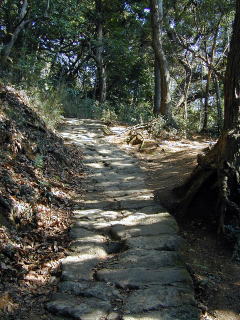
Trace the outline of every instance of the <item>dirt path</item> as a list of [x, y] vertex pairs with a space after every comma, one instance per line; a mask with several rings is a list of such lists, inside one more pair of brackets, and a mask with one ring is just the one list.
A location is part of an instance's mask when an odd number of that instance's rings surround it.
[[108, 141], [117, 145], [123, 150], [137, 158], [140, 162], [140, 166], [144, 170], [147, 177], [145, 181], [150, 189], [154, 192], [156, 198], [167, 208], [171, 209], [174, 205], [175, 200], [172, 191], [173, 188], [181, 185], [192, 171], [197, 162], [197, 156], [202, 150], [210, 146], [215, 142], [211, 140], [196, 139], [192, 141], [184, 139], [180, 140], [159, 140], [159, 148], [154, 152], [147, 153], [138, 151], [139, 146], [131, 146], [126, 143], [128, 130], [122, 126], [116, 126], [111, 128], [114, 135], [108, 137]]
[[85, 154], [85, 164], [89, 171], [86, 186], [88, 193], [83, 203], [77, 204], [71, 234], [72, 242], [68, 257], [62, 261], [62, 275], [58, 291], [47, 305], [48, 310], [56, 315], [56, 319], [62, 319], [66, 316], [74, 319], [89, 320], [141, 320], [155, 320], [159, 319], [174, 320], [199, 320], [199, 314], [194, 297], [192, 280], [177, 252], [184, 242], [178, 234], [178, 227], [173, 217], [161, 206], [154, 199], [151, 187], [145, 183], [146, 175], [144, 169], [140, 168], [138, 160], [115, 145], [109, 143], [109, 138], [104, 137], [102, 123], [97, 121], [69, 119], [61, 135], [71, 142], [82, 146]]

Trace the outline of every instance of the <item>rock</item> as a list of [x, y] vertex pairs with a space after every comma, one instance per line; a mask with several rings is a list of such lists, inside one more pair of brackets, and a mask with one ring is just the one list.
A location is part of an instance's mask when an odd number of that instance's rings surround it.
[[143, 137], [139, 134], [133, 134], [135, 135], [130, 135], [127, 140], [128, 143], [133, 145], [137, 145], [142, 143], [143, 141]]
[[152, 287], [134, 292], [129, 296], [125, 305], [124, 308], [131, 311], [131, 313], [139, 313], [146, 312], [154, 310], [161, 310], [162, 308], [173, 307], [180, 307], [183, 305], [191, 305], [196, 306], [196, 302], [193, 297], [193, 290], [188, 289], [183, 287], [159, 286], [152, 286]]
[[141, 213], [138, 209], [135, 213], [128, 217], [121, 220], [121, 224], [128, 226], [136, 226], [141, 225], [139, 226], [148, 225], [153, 225], [157, 223], [165, 223], [172, 224], [177, 230], [178, 228], [178, 227], [175, 219], [167, 212], [163, 212], [155, 214], [147, 214]]
[[73, 212], [75, 220], [76, 219], [90, 219], [88, 220], [96, 219], [98, 218], [102, 211], [101, 209], [91, 209], [87, 210], [83, 209], [81, 210], [74, 210]]
[[113, 241], [112, 241], [108, 243], [106, 247], [107, 253], [110, 254], [120, 253], [122, 250], [123, 252], [126, 247], [125, 242]]
[[150, 152], [155, 150], [158, 146], [158, 145], [155, 140], [145, 139], [144, 139], [141, 144], [139, 148], [139, 151], [142, 152]]
[[62, 262], [62, 280], [69, 281], [90, 280], [94, 279], [93, 278], [94, 269], [98, 264], [101, 260], [92, 255], [90, 255], [84, 254], [86, 255], [73, 256], [69, 256], [63, 259]]
[[102, 129], [103, 133], [106, 135], [112, 135], [113, 133], [107, 126], [103, 126]]
[[121, 316], [117, 313], [116, 312], [112, 312], [108, 315], [107, 320], [121, 320]]
[[185, 268], [169, 268], [160, 268], [156, 270], [137, 267], [136, 268], [120, 269], [103, 269], [96, 272], [96, 277], [99, 281], [103, 281], [115, 284], [117, 286], [122, 288], [137, 289], [152, 285], [165, 285], [169, 284], [173, 285], [177, 285], [177, 283], [183, 283], [188, 286], [192, 288], [192, 280]]
[[108, 302], [104, 301], [94, 298], [81, 298], [75, 297], [65, 294], [58, 293], [53, 296], [53, 300], [50, 302], [48, 302], [46, 306], [49, 311], [54, 314], [69, 317], [80, 320], [101, 320], [107, 316], [111, 310], [111, 306]]
[[82, 240], [84, 238], [89, 238], [95, 235], [94, 232], [92, 232], [86, 229], [79, 226], [76, 226], [76, 225], [72, 227], [70, 231], [70, 238], [74, 240]]
[[118, 261], [115, 265], [115, 268], [136, 268], [136, 266], [141, 268], [152, 269], [157, 269], [162, 267], [175, 266], [184, 266], [177, 252], [170, 251], [166, 251], [156, 252], [155, 250], [151, 250], [133, 249], [134, 250], [129, 250], [121, 254], [120, 255]]
[[70, 250], [74, 252], [74, 256], [77, 253], [84, 255], [88, 254], [92, 256], [100, 258], [104, 258], [107, 257], [107, 253], [104, 246], [104, 243], [98, 243], [94, 241], [99, 239], [94, 238], [92, 242], [91, 241], [81, 240], [73, 241], [70, 246]]
[[122, 182], [118, 185], [119, 189], [124, 190], [134, 190], [136, 192], [140, 191], [139, 190], [143, 191], [144, 190], [149, 192], [149, 190], [146, 186], [144, 182], [143, 180], [142, 182], [142, 178], [139, 182], [139, 180], [135, 181], [134, 179], [134, 181], [130, 181]]
[[136, 211], [139, 213], [152, 214], [158, 214], [164, 212], [166, 212], [166, 209], [160, 205], [158, 204], [157, 206], [156, 204], [154, 205], [148, 206], [140, 208]]
[[155, 205], [155, 201], [152, 199], [139, 199], [139, 200], [135, 198], [131, 199], [122, 200], [120, 203], [120, 208], [123, 209], [128, 209], [126, 210], [133, 209], [140, 209], [144, 207], [150, 206], [154, 206]]
[[107, 256], [107, 254], [105, 248], [106, 239], [103, 235], [98, 235], [88, 230], [81, 228], [73, 227], [70, 234], [72, 239], [77, 239], [72, 241], [70, 246], [70, 250], [76, 253], [78, 252], [78, 253], [82, 255], [87, 255], [85, 254], [91, 255], [94, 257], [103, 258]]
[[[109, 200], [98, 201], [90, 200], [85, 202], [84, 205], [85, 209], [99, 209], [99, 208], [107, 210], [119, 210], [120, 208], [120, 203], [117, 201], [115, 201], [111, 198], [109, 198]], [[96, 197], [95, 198], [96, 200]]]
[[66, 281], [64, 281], [59, 284], [59, 290], [66, 293], [71, 294], [77, 295], [85, 297], [92, 297], [97, 298], [101, 300], [109, 301], [112, 299], [122, 299], [120, 292], [116, 289], [110, 286], [105, 283], [84, 281], [80, 282]]
[[172, 308], [162, 309], [164, 310], [145, 313], [128, 315], [124, 315], [122, 319], [125, 320], [199, 320], [200, 318], [200, 313], [198, 309], [192, 306], [183, 306], [185, 307]]
[[177, 226], [175, 222], [164, 220], [166, 221], [156, 223], [152, 225], [144, 225], [126, 226], [121, 224], [117, 224], [111, 227], [110, 231], [112, 236], [116, 239], [127, 239], [131, 237], [149, 236], [165, 234], [169, 234], [171, 235], [175, 233], [176, 234], [178, 230]]
[[154, 249], [155, 250], [160, 250], [171, 251], [178, 250], [184, 246], [185, 245], [185, 241], [179, 236], [175, 234], [160, 234], [162, 235], [152, 236], [141, 236], [133, 238], [130, 238], [126, 240], [126, 246], [131, 249], [138, 249], [136, 248], [148, 250]]

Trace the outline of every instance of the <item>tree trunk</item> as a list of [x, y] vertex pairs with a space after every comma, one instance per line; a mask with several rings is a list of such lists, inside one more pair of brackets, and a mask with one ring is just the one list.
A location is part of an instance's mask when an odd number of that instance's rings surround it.
[[224, 112], [224, 130], [230, 130], [235, 128], [239, 128], [240, 118], [240, 69], [239, 71], [240, 65], [240, 1], [236, 0], [236, 14], [234, 23], [233, 28], [233, 33], [230, 45], [230, 49], [228, 59], [227, 69], [226, 69], [224, 85], [224, 99], [225, 97], [224, 104], [225, 107]]
[[96, 25], [96, 36], [97, 40], [95, 58], [97, 64], [96, 85], [96, 100], [100, 102], [100, 103], [104, 103], [106, 100], [106, 92], [107, 88], [106, 81], [107, 80], [106, 73], [106, 68], [103, 57], [104, 48], [103, 41], [103, 15], [102, 0], [96, 0], [96, 12], [97, 16]]
[[171, 117], [171, 107], [170, 84], [170, 75], [169, 71], [166, 57], [163, 49], [162, 42], [162, 23], [163, 13], [162, 4], [162, 0], [150, 0], [151, 16], [152, 33], [152, 37], [153, 41], [152, 42], [155, 55], [156, 59], [158, 62], [160, 70], [161, 84], [161, 96], [160, 113], [161, 115]]
[[181, 198], [178, 209], [179, 211], [179, 217], [193, 216], [208, 219], [217, 226], [218, 232], [225, 232], [225, 228], [229, 225], [234, 228], [240, 228], [240, 0], [236, 0], [236, 9], [235, 20], [233, 26], [233, 31], [225, 76], [224, 91], [225, 110], [224, 113], [224, 130], [215, 146], [204, 155], [198, 155], [198, 164], [189, 178], [182, 187], [175, 190]]
[[18, 37], [20, 32], [25, 28], [25, 26], [31, 22], [31, 19], [27, 19], [25, 20], [27, 14], [28, 4], [28, 0], [24, 0], [21, 10], [18, 20], [19, 20], [19, 22], [15, 29], [12, 33], [10, 40], [7, 44], [4, 45], [1, 55], [2, 55], [2, 60], [3, 64], [5, 64], [9, 58], [10, 54], [15, 43]]
[[210, 55], [209, 56], [207, 48], [207, 44], [205, 41], [205, 52], [207, 64], [208, 71], [207, 76], [207, 80], [205, 92], [205, 97], [203, 113], [203, 125], [201, 130], [202, 132], [206, 132], [208, 128], [209, 108], [209, 103], [210, 85], [213, 71], [214, 67], [214, 62], [216, 50], [217, 42], [217, 38], [219, 31], [220, 23], [222, 19], [222, 14], [221, 14], [216, 28], [214, 32], [211, 49]]
[[191, 82], [192, 78], [192, 70], [190, 62], [186, 59], [186, 61], [182, 59], [179, 59], [180, 64], [181, 63], [185, 70], [185, 79], [184, 84], [182, 88], [183, 93], [182, 94], [177, 105], [177, 107], [179, 107], [183, 105], [184, 109], [183, 117], [187, 122], [188, 118], [188, 107], [187, 109], [188, 101], [188, 95]]
[[154, 73], [154, 104], [153, 113], [156, 115], [160, 114], [161, 98], [161, 75], [159, 65], [157, 60], [155, 56]]
[[203, 122], [201, 132], [206, 132], [208, 127], [208, 121], [209, 103], [209, 95], [210, 87], [211, 75], [211, 71], [210, 69], [208, 70], [206, 86], [205, 91], [204, 103], [203, 108]]
[[219, 81], [217, 76], [215, 73], [214, 78], [215, 88], [216, 94], [217, 112], [218, 117], [217, 118], [218, 132], [220, 133], [222, 131], [223, 127], [223, 117], [221, 103], [221, 94], [220, 90]]

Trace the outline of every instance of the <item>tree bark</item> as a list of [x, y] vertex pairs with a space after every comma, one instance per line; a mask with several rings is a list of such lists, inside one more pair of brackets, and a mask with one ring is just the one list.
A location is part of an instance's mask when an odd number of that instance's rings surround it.
[[29, 19], [25, 19], [27, 14], [28, 6], [28, 0], [24, 0], [20, 13], [19, 18], [18, 17], [19, 22], [15, 29], [12, 33], [10, 41], [6, 44], [4, 46], [1, 53], [2, 57], [2, 61], [4, 65], [5, 64], [9, 58], [10, 54], [15, 43], [18, 37], [20, 32], [24, 29], [26, 25], [30, 23], [33, 20]]
[[103, 54], [104, 50], [103, 39], [103, 15], [102, 0], [97, 0], [95, 1], [96, 7], [96, 12], [97, 16], [96, 25], [96, 36], [97, 42], [96, 47], [95, 60], [97, 64], [96, 85], [96, 100], [100, 102], [100, 103], [104, 103], [106, 100], [106, 94], [107, 86], [106, 82], [107, 80], [106, 71], [106, 67], [104, 61]]
[[214, 75], [214, 79], [216, 95], [217, 111], [217, 116], [218, 114], [217, 120], [218, 130], [219, 134], [222, 130], [223, 128], [223, 118], [221, 102], [221, 94], [220, 90], [219, 81], [217, 75]]
[[205, 42], [205, 51], [207, 66], [208, 70], [207, 75], [206, 89], [205, 94], [205, 98], [203, 112], [203, 125], [201, 130], [202, 132], [206, 132], [208, 128], [209, 108], [209, 100], [210, 86], [212, 78], [212, 76], [214, 68], [214, 62], [216, 50], [217, 42], [217, 38], [219, 31], [220, 24], [222, 19], [222, 15], [221, 14], [216, 28], [214, 32], [212, 45], [210, 55], [208, 54], [207, 45]]
[[188, 102], [188, 98], [189, 90], [192, 78], [192, 70], [190, 62], [186, 59], [186, 61], [182, 59], [179, 59], [180, 64], [181, 63], [185, 70], [185, 79], [182, 87], [182, 91], [183, 91], [182, 95], [179, 99], [179, 101], [177, 105], [177, 109], [178, 108], [182, 106], [184, 107], [184, 115], [183, 117], [186, 121], [188, 118], [188, 106], [187, 108]]
[[154, 104], [153, 113], [156, 115], [160, 114], [161, 100], [161, 77], [160, 68], [157, 60], [155, 56], [154, 73]]
[[158, 63], [160, 69], [161, 85], [161, 95], [160, 114], [164, 116], [171, 117], [171, 107], [170, 84], [170, 75], [169, 71], [166, 57], [163, 49], [162, 42], [162, 31], [163, 5], [162, 0], [150, 0], [151, 15], [152, 35], [152, 43], [156, 59]]
[[230, 49], [228, 59], [227, 69], [226, 69], [224, 85], [224, 99], [225, 97], [224, 106], [224, 130], [230, 130], [239, 127], [240, 119], [240, 70], [239, 72], [240, 64], [240, 1], [236, 0], [236, 14], [234, 23], [233, 28], [233, 33], [230, 45]]
[[208, 127], [208, 122], [209, 104], [209, 99], [210, 85], [212, 73], [210, 69], [208, 70], [206, 86], [205, 91], [204, 101], [203, 110], [203, 122], [201, 132], [206, 132]]

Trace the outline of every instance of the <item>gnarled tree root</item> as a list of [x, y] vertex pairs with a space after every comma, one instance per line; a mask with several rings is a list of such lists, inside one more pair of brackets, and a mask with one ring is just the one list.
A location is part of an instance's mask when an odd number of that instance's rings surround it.
[[[211, 221], [216, 221], [218, 233], [224, 233], [225, 225], [231, 224], [235, 227], [240, 227], [240, 140], [240, 132], [238, 128], [224, 133], [220, 138], [216, 145], [203, 156], [198, 156], [198, 164], [185, 184], [175, 190], [180, 199], [177, 209], [177, 214], [182, 220], [185, 217], [198, 217], [202, 214], [204, 219], [208, 216]], [[196, 202], [203, 204], [206, 202], [202, 213], [196, 210]], [[211, 199], [209, 203], [207, 201]], [[195, 209], [193, 209], [195, 203]]]

